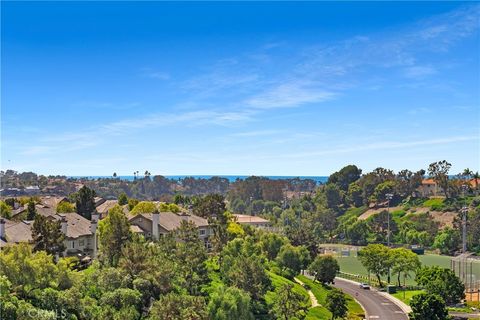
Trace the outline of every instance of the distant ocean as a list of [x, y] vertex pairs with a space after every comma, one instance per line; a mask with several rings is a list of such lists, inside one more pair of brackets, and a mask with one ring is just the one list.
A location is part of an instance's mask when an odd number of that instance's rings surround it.
[[[183, 179], [187, 177], [192, 177], [197, 179], [201, 178], [202, 179], [209, 179], [213, 177], [219, 177], [228, 179], [231, 183], [238, 179], [244, 180], [250, 176], [236, 175], [165, 175], [165, 177], [169, 179], [178, 180]], [[320, 184], [324, 183], [328, 180], [328, 176], [263, 176], [272, 180], [289, 179], [299, 178], [302, 179], [310, 179], [315, 181]], [[90, 179], [92, 180], [100, 178], [112, 178], [112, 176], [68, 176], [68, 178], [77, 178]], [[117, 179], [120, 179], [130, 181], [134, 181], [134, 176], [117, 176]], [[140, 177], [144, 177], [141, 174]]]

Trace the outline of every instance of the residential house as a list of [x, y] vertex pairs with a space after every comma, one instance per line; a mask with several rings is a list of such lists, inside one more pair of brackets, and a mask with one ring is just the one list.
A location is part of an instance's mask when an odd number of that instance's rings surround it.
[[431, 178], [427, 179], [423, 179], [420, 186], [416, 189], [421, 197], [430, 197], [443, 196], [443, 190], [437, 183], [434, 179]]
[[235, 221], [239, 223], [239, 224], [248, 225], [259, 228], [264, 229], [270, 228], [272, 223], [268, 220], [257, 216], [246, 215], [242, 214], [233, 214]]
[[213, 234], [207, 220], [201, 217], [183, 212], [178, 213], [168, 212], [162, 212], [158, 213], [143, 213], [128, 217], [132, 227], [132, 231], [142, 234], [147, 238], [159, 239], [160, 237], [173, 232], [180, 227], [182, 221], [192, 222], [197, 226], [199, 237], [205, 244], [207, 248], [210, 247], [209, 236]]
[[12, 221], [1, 217], [0, 222], [0, 246], [3, 247], [3, 246], [17, 244], [22, 242], [29, 243], [33, 243], [32, 234], [31, 228], [33, 223], [32, 221]]

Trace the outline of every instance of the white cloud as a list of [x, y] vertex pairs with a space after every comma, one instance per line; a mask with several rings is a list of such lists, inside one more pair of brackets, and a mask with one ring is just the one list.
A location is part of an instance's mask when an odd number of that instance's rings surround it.
[[280, 84], [269, 89], [257, 95], [247, 99], [245, 102], [246, 106], [257, 109], [271, 109], [276, 108], [297, 107], [308, 103], [323, 102], [332, 99], [336, 94], [315, 85], [299, 81], [288, 83]]
[[430, 66], [411, 66], [413, 67], [408, 67], [404, 69], [404, 75], [408, 78], [418, 79], [419, 78], [423, 78], [437, 73], [436, 69]]

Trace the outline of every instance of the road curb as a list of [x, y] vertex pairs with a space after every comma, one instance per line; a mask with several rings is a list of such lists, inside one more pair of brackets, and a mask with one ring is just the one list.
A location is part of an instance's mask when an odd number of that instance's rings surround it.
[[[369, 317], [369, 316], [365, 308], [362, 303], [359, 302], [354, 296], [350, 295], [360, 306], [364, 312], [365, 316], [365, 319], [368, 319]], [[360, 283], [347, 279], [346, 279], [339, 277], [335, 277], [335, 279], [341, 279], [343, 281], [349, 282], [356, 285], [359, 285]]]
[[411, 307], [406, 304], [402, 301], [395, 297], [385, 292], [379, 292], [381, 291], [377, 292], [382, 295], [386, 298], [391, 301], [399, 307], [402, 311], [408, 315], [412, 310]]

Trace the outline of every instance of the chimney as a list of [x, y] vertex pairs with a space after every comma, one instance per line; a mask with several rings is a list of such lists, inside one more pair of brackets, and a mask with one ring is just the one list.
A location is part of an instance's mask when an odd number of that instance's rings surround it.
[[5, 224], [6, 222], [4, 218], [1, 218], [0, 221], [0, 238], [5, 239]]
[[99, 214], [96, 210], [92, 213], [91, 217], [91, 221], [97, 223], [99, 219]]
[[61, 231], [66, 237], [67, 233], [67, 224], [68, 224], [65, 216], [62, 216], [61, 223]]
[[[93, 249], [92, 258], [96, 258], [97, 254], [97, 237], [96, 233], [97, 227], [97, 221], [94, 220], [92, 214], [92, 219], [91, 223], [90, 230], [92, 234], [93, 240]], [[98, 219], [98, 216], [97, 217]]]
[[152, 237], [154, 240], [158, 240], [159, 238], [159, 221], [160, 215], [157, 209], [152, 214]]

